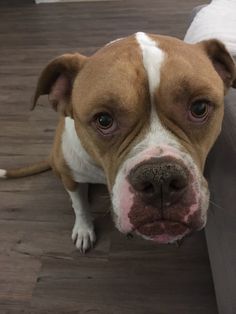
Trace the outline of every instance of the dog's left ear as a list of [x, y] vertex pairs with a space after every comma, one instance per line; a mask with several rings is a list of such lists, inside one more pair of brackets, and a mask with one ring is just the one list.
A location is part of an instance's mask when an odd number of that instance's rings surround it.
[[208, 40], [205, 40], [198, 43], [204, 50], [207, 54], [211, 61], [216, 71], [224, 82], [225, 90], [225, 91], [229, 88], [231, 87], [236, 88], [236, 66], [234, 61], [230, 54], [227, 50], [224, 44], [220, 41], [216, 39], [212, 39]]
[[38, 98], [42, 95], [48, 94], [49, 101], [52, 106], [56, 111], [60, 111], [66, 116], [71, 116], [73, 115], [72, 111], [71, 96], [73, 85], [74, 80], [76, 76], [80, 71], [88, 58], [78, 53], [73, 54], [65, 54], [58, 57], [54, 59], [45, 67], [40, 76], [37, 85], [35, 93], [33, 98], [32, 105], [32, 110], [35, 108]]

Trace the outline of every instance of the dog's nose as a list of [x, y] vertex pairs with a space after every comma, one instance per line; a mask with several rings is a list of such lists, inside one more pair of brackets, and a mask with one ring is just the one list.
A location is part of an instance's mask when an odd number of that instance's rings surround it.
[[129, 181], [134, 189], [146, 204], [159, 207], [166, 207], [171, 205], [177, 202], [183, 195], [186, 190], [188, 184], [189, 176], [188, 172], [185, 166], [180, 162], [175, 161], [173, 158], [166, 158], [162, 158], [154, 159], [141, 163], [131, 170], [129, 177]]

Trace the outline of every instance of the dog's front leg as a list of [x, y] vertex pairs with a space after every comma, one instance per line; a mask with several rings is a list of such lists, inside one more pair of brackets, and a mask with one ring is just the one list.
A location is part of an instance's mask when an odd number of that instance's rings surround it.
[[73, 192], [67, 189], [72, 201], [72, 205], [75, 213], [75, 223], [72, 232], [72, 239], [79, 250], [84, 253], [91, 248], [96, 240], [93, 223], [88, 200], [88, 184], [77, 184], [76, 188]]

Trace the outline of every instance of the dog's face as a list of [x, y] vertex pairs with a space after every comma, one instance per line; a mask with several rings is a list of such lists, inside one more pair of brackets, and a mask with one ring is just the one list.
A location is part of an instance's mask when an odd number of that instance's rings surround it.
[[41, 75], [35, 97], [35, 102], [40, 94], [48, 93], [50, 99], [54, 106], [62, 105], [66, 114], [73, 117], [78, 136], [84, 148], [95, 161], [104, 169], [111, 197], [115, 223], [119, 230], [125, 233], [136, 232], [144, 237], [162, 243], [173, 242], [194, 231], [200, 229], [205, 225], [209, 200], [209, 193], [207, 183], [203, 176], [204, 165], [208, 153], [220, 132], [223, 115], [224, 92], [235, 83], [235, 66], [232, 59], [222, 44], [215, 40], [206, 41], [195, 45], [190, 45], [174, 38], [137, 33], [136, 35], [109, 44], [88, 59], [79, 55], [65, 55], [51, 62]]

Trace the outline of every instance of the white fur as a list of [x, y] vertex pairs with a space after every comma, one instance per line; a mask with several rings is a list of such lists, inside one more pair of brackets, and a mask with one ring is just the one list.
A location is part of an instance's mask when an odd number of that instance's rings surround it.
[[164, 60], [165, 56], [163, 51], [159, 48], [158, 49], [157, 43], [153, 40], [146, 34], [142, 32], [138, 32], [137, 34], [136, 32], [136, 39], [138, 42], [142, 51], [143, 60], [143, 64], [147, 73], [148, 77], [149, 87], [151, 97], [152, 97], [160, 82], [160, 70]]
[[82, 145], [78, 137], [75, 129], [74, 120], [66, 116], [65, 121], [65, 128], [62, 139], [62, 147], [63, 153], [65, 160], [72, 172], [73, 178], [76, 182], [83, 183], [98, 183], [105, 184], [106, 182], [105, 176], [103, 170], [96, 165], [94, 163], [92, 159], [85, 150]]
[[5, 179], [6, 177], [7, 171], [3, 169], [0, 169], [0, 179]]
[[70, 196], [72, 201], [72, 205], [74, 209], [76, 217], [74, 227], [72, 233], [72, 240], [74, 241], [77, 248], [84, 252], [93, 246], [93, 244], [96, 240], [93, 224], [91, 216], [90, 211], [88, 200], [88, 184], [80, 184], [77, 191], [71, 191], [67, 190]]

